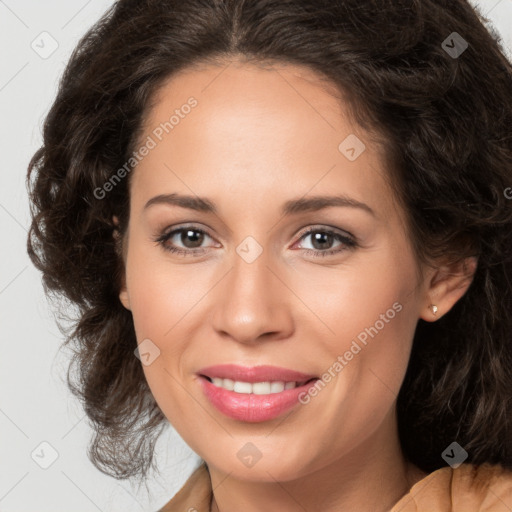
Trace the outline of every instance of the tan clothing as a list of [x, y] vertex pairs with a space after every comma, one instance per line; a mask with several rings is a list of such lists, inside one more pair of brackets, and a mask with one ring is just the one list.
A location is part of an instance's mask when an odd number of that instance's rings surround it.
[[[477, 466], [470, 464], [463, 464], [454, 470], [448, 466], [434, 471], [412, 486], [409, 492], [396, 503], [390, 512], [512, 512], [512, 471], [506, 469], [499, 465], [484, 464]], [[193, 473], [180, 490], [159, 512], [209, 512], [212, 494], [211, 483], [208, 471], [204, 462]]]

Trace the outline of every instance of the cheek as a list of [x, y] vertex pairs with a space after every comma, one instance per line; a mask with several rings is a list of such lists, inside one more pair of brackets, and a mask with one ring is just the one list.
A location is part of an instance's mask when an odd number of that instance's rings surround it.
[[[311, 357], [324, 360], [324, 368], [344, 377], [333, 379], [338, 392], [354, 406], [354, 410], [383, 410], [397, 395], [407, 368], [417, 318], [415, 301], [417, 297], [415, 290], [416, 282], [414, 261], [405, 256], [402, 260], [391, 252], [379, 254], [380, 258], [368, 258], [368, 263], [341, 268], [335, 277], [333, 269], [327, 269], [303, 282], [296, 290], [315, 314], [317, 318], [308, 312], [302, 317], [302, 325], [310, 325], [310, 337], [319, 332]], [[332, 368], [337, 360], [343, 367]]]
[[131, 309], [136, 336], [139, 343], [147, 339], [156, 345], [155, 351], [159, 356], [149, 365], [143, 365], [143, 372], [158, 403], [162, 399], [169, 403], [165, 405], [166, 415], [174, 407], [170, 396], [180, 396], [180, 387], [177, 381], [184, 381], [186, 369], [182, 364], [183, 355], [190, 353], [195, 354], [195, 349], [191, 350], [189, 342], [194, 333], [187, 329], [191, 326], [201, 325], [201, 300], [209, 290], [208, 279], [198, 278], [198, 271], [194, 269], [195, 265], [184, 265], [180, 267], [169, 264], [166, 258], [152, 248], [136, 250], [135, 245], [127, 260], [126, 273]]
[[296, 311], [297, 321], [317, 330], [318, 337], [326, 339], [337, 340], [342, 344], [361, 334], [360, 338], [364, 341], [366, 331], [376, 324], [379, 338], [383, 332], [410, 330], [411, 323], [402, 321], [412, 313], [411, 303], [415, 298], [414, 288], [415, 284], [414, 269], [412, 262], [404, 261], [399, 263], [391, 253], [383, 252], [377, 256], [376, 252], [372, 255], [336, 268], [319, 266], [306, 269], [295, 268], [297, 272], [289, 277], [291, 286], [298, 299]]
[[180, 268], [167, 262], [164, 256], [158, 253], [153, 247], [148, 250], [133, 251], [129, 256], [127, 264], [127, 285], [130, 297], [130, 306], [138, 339], [142, 336], [147, 337], [153, 336], [163, 340], [169, 332], [177, 323], [200, 299], [204, 292], [201, 286], [201, 280], [194, 279], [193, 265]]
[[183, 378], [181, 361], [187, 347], [187, 337], [183, 335], [182, 327], [193, 315], [193, 305], [198, 302], [199, 292], [191, 289], [186, 273], [170, 271], [171, 267], [150, 259], [151, 255], [133, 251], [127, 264], [127, 285], [130, 297], [130, 303], [135, 331], [138, 343], [148, 343], [144, 340], [150, 340], [150, 351], [158, 355], [149, 363], [142, 366], [146, 380], [157, 403], [169, 421], [178, 423], [186, 399], [182, 386]]

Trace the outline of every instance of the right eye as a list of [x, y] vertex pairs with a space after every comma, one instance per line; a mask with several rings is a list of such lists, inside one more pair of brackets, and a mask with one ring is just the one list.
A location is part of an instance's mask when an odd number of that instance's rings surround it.
[[[205, 236], [211, 238], [207, 232], [194, 226], [183, 226], [161, 234], [155, 241], [160, 244], [163, 249], [172, 253], [176, 253], [185, 256], [193, 255], [197, 256], [206, 253], [205, 248], [198, 247], [203, 243]], [[177, 246], [178, 243], [182, 243], [184, 247]]]

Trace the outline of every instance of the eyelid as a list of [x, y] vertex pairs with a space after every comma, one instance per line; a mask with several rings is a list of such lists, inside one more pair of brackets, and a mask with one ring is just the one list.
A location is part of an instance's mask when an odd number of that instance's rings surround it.
[[343, 237], [351, 239], [355, 242], [357, 241], [356, 237], [349, 232], [335, 227], [324, 224], [319, 224], [315, 225], [312, 225], [305, 228], [298, 233], [297, 237], [299, 240], [309, 233], [318, 231], [321, 232], [332, 232]]
[[[299, 248], [304, 252], [315, 257], [319, 257], [336, 256], [348, 250], [353, 250], [359, 246], [358, 239], [350, 233], [331, 226], [317, 224], [308, 226], [299, 232], [298, 239], [292, 246], [292, 247], [298, 243], [309, 234], [316, 232], [321, 232], [328, 233], [334, 237], [340, 243], [341, 247], [332, 249], [321, 250], [304, 248]], [[175, 225], [166, 230], [156, 237], [153, 241], [161, 246], [162, 250], [175, 254], [179, 254], [185, 256], [200, 256], [206, 252], [209, 247], [188, 248], [184, 248], [174, 245], [167, 245], [167, 242], [178, 233], [188, 229], [208, 236], [213, 240], [217, 240], [207, 230], [194, 224]]]
[[[339, 235], [348, 237], [356, 241], [356, 237], [351, 233], [345, 230], [324, 224], [318, 224], [314, 225], [311, 225], [301, 229], [295, 237], [299, 239], [313, 231], [332, 231]], [[186, 224], [181, 225], [181, 224], [159, 231], [157, 236], [167, 236], [177, 231], [188, 229], [199, 231], [209, 236], [210, 238], [215, 239], [215, 237], [211, 235], [208, 228], [199, 227], [197, 224]]]
[[[164, 229], [160, 234], [157, 234], [156, 240], [167, 240], [171, 238], [177, 233], [188, 229], [194, 231], [196, 231], [204, 234], [211, 238], [212, 240], [216, 240], [215, 237], [210, 234], [209, 230], [194, 224], [186, 224], [180, 225], [173, 226], [168, 229]], [[206, 248], [198, 248], [195, 250], [202, 250]], [[189, 251], [194, 251], [194, 249], [186, 249]]]

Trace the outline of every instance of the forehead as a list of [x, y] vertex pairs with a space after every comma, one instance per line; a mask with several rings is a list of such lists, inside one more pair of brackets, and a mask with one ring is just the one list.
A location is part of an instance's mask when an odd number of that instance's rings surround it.
[[[284, 64], [263, 67], [239, 62], [229, 62], [222, 65], [204, 64], [185, 69], [168, 79], [153, 97], [144, 122], [143, 141], [149, 136], [155, 140], [155, 146], [138, 166], [133, 181], [148, 194], [156, 192], [156, 187], [166, 182], [178, 184], [176, 176], [185, 176], [193, 191], [207, 189], [215, 196], [235, 181], [256, 196], [270, 189], [288, 191], [294, 196], [303, 195], [313, 187], [319, 194], [339, 187], [339, 192], [349, 191], [358, 199], [366, 198], [366, 202], [383, 203], [390, 191], [386, 190], [383, 165], [383, 148], [375, 143], [362, 129], [353, 123], [341, 93], [320, 75], [305, 67]], [[355, 160], [347, 158], [345, 151], [351, 147], [361, 154]]]
[[[304, 122], [302, 128], [318, 131], [320, 127], [330, 131], [350, 128], [348, 120], [349, 114], [343, 101], [341, 92], [323, 76], [306, 67], [282, 63], [270, 65], [247, 63], [236, 61], [220, 64], [198, 64], [182, 70], [165, 81], [152, 98], [145, 124], [146, 129], [156, 125], [163, 119], [168, 119], [170, 114], [181, 109], [192, 96], [198, 103], [201, 121], [219, 121], [214, 128], [231, 128], [236, 121], [250, 121], [256, 130], [263, 122], [284, 125], [286, 121], [296, 124], [298, 120]], [[258, 119], [261, 123], [255, 124]], [[345, 124], [339, 122], [346, 120]]]

